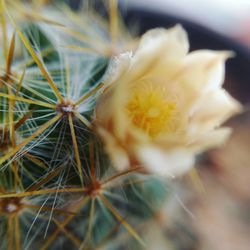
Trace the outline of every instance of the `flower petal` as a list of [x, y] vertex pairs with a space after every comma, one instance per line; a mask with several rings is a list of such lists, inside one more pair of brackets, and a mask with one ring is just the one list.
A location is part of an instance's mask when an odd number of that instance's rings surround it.
[[[131, 68], [133, 71], [130, 77], [133, 79], [138, 79], [143, 75], [148, 74], [151, 70], [156, 69], [158, 65], [165, 64], [162, 62], [169, 61], [178, 61], [184, 57], [188, 53], [189, 45], [186, 32], [184, 30], [180, 25], [177, 25], [171, 29], [156, 28], [145, 33], [142, 37], [140, 44], [133, 57]], [[168, 67], [165, 67], [165, 70], [168, 70]], [[168, 65], [171, 66], [171, 64]]]
[[106, 78], [104, 80], [105, 83], [109, 85], [113, 83], [119, 79], [129, 68], [131, 63], [132, 57], [132, 52], [130, 52], [128, 51], [117, 56], [111, 60], [110, 64], [108, 69]]
[[105, 142], [105, 149], [109, 156], [113, 164], [116, 168], [117, 170], [122, 171], [123, 171], [129, 167], [129, 160], [128, 155], [126, 152], [119, 144], [116, 140], [116, 138], [114, 137], [107, 131], [105, 129], [99, 128], [98, 131], [99, 134]]
[[[140, 43], [136, 52], [136, 59], [140, 60], [142, 57], [149, 56], [154, 56], [155, 54], [159, 55], [159, 52], [162, 52], [169, 57], [182, 57], [186, 55], [189, 49], [189, 45], [187, 37], [187, 34], [184, 29], [179, 24], [170, 29], [156, 28], [149, 31], [144, 34], [141, 39]], [[168, 51], [169, 47], [172, 47], [173, 51]]]
[[208, 131], [218, 126], [225, 121], [230, 117], [235, 114], [241, 111], [241, 105], [234, 99], [223, 89], [218, 89], [218, 90], [210, 92], [206, 94], [201, 98], [199, 104], [194, 108], [196, 109], [193, 113], [190, 118], [190, 125], [188, 131], [191, 136], [196, 133], [204, 133], [204, 131]]
[[226, 59], [232, 56], [232, 53], [228, 51], [219, 51], [221, 52], [206, 50], [198, 50], [187, 55], [183, 62], [182, 72], [179, 72], [179, 79], [183, 84], [188, 86], [192, 90], [199, 92], [205, 92], [210, 91], [214, 89], [218, 89], [222, 85], [224, 81], [225, 69], [225, 63]]
[[171, 151], [164, 152], [164, 150], [156, 147], [150, 146], [143, 146], [137, 149], [137, 155], [140, 160], [143, 164], [150, 172], [155, 173], [161, 176], [169, 176], [173, 177], [181, 175], [187, 172], [194, 164], [194, 157], [192, 153], [185, 149], [179, 149]]
[[205, 150], [211, 149], [212, 148], [221, 146], [224, 144], [231, 134], [232, 131], [231, 128], [226, 127], [218, 129], [214, 130], [213, 130], [207, 133], [200, 137], [192, 143], [189, 145], [190, 149], [195, 151], [196, 153], [200, 153]]

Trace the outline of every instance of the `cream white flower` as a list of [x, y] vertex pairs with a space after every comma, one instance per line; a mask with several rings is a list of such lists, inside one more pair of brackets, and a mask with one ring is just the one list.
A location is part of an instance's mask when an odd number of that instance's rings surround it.
[[219, 52], [207, 50], [201, 50], [188, 53], [189, 45], [186, 33], [180, 25], [170, 29], [153, 29], [143, 35], [136, 51], [132, 53], [125, 53], [114, 59], [107, 81], [107, 87], [101, 95], [96, 108], [96, 128], [104, 143], [107, 152], [115, 165], [120, 171], [137, 164], [143, 165], [148, 171], [156, 174], [173, 176], [185, 173], [194, 165], [195, 155], [211, 147], [218, 146], [223, 143], [230, 133], [230, 129], [225, 127], [219, 128], [222, 123], [241, 109], [241, 105], [235, 100], [221, 87], [224, 79], [225, 60], [231, 56], [231, 52]]

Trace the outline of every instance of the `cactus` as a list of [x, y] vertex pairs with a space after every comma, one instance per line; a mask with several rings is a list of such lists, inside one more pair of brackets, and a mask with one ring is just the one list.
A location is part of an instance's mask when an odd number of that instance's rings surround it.
[[106, 151], [95, 125], [95, 107], [105, 87], [105, 81], [110, 73], [110, 62], [115, 56], [132, 49], [138, 42], [126, 30], [117, 11], [117, 1], [111, 0], [107, 3], [109, 16], [105, 18], [95, 12], [94, 8], [82, 6], [78, 11], [72, 11], [66, 4], [50, 4], [45, 1], [26, 2], [1, 0], [1, 31], [0, 112], [0, 238], [0, 249], [147, 249], [147, 234], [145, 230], [156, 217], [173, 192], [171, 181], [148, 173], [140, 164], [134, 164], [131, 168], [120, 170], [114, 167], [113, 163]]
[[[111, 38], [108, 23], [92, 12], [85, 21], [81, 13], [74, 12], [65, 5], [61, 10], [48, 6], [21, 5], [21, 2], [1, 2], [2, 39], [1, 58], [1, 118], [1, 128], [0, 221], [1, 249], [58, 249], [62, 248], [79, 249], [96, 249], [103, 246], [107, 249], [116, 249], [125, 248], [130, 244], [138, 249], [144, 244], [142, 238], [137, 231], [142, 222], [153, 216], [166, 197], [166, 190], [161, 181], [154, 177], [139, 175], [139, 167], [119, 173], [112, 166], [93, 130], [91, 121], [96, 100], [111, 56], [133, 39], [124, 34], [113, 33], [116, 37]], [[117, 29], [115, 20], [118, 16], [111, 16], [112, 29]], [[116, 12], [115, 2], [111, 1], [112, 10]], [[36, 8], [43, 11], [37, 13]]]

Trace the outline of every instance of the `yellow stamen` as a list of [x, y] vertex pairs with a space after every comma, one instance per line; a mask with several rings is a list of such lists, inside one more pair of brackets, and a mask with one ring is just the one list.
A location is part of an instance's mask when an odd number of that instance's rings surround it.
[[167, 93], [163, 87], [157, 87], [151, 85], [153, 84], [146, 82], [147, 83], [142, 82], [131, 91], [132, 93], [129, 101], [126, 108], [127, 113], [131, 120], [133, 125], [147, 133], [149, 136], [154, 137], [162, 133], [167, 133], [174, 130], [177, 124], [176, 122], [177, 106], [173, 99], [169, 99]]

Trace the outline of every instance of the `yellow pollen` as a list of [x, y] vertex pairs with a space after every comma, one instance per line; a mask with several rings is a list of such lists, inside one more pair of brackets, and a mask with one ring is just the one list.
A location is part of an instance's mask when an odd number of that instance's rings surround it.
[[176, 123], [176, 119], [177, 107], [175, 102], [167, 100], [168, 99], [164, 89], [158, 88], [153, 88], [151, 84], [149, 87], [147, 83], [146, 86], [134, 88], [130, 91], [132, 92], [128, 103], [126, 107], [126, 111], [134, 126], [142, 130], [152, 137], [154, 137], [162, 133], [168, 133], [174, 130]]

